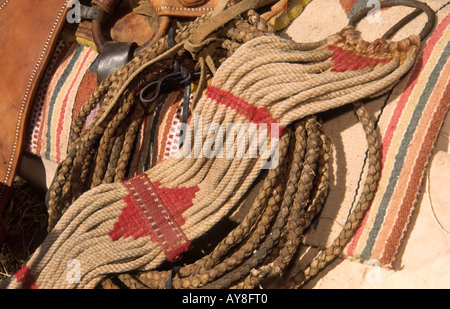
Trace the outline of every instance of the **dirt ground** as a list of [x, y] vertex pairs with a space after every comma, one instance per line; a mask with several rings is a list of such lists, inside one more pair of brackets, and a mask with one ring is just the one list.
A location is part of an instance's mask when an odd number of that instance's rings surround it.
[[0, 249], [0, 282], [6, 278], [14, 275], [29, 258], [34, 251], [44, 239], [47, 233], [47, 225], [48, 215], [45, 203], [45, 192], [41, 191], [24, 180], [16, 176], [13, 186], [12, 195], [5, 210], [4, 218], [8, 227], [8, 233], [5, 241]]

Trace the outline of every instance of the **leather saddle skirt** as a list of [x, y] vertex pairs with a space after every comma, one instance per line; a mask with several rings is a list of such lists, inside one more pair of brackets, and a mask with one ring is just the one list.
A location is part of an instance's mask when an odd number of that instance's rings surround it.
[[[2, 121], [2, 128], [0, 132], [0, 214], [2, 213], [9, 198], [11, 188], [20, 158], [29, 109], [43, 73], [66, 19], [68, 0], [47, 0], [43, 1], [17, 0], [2, 0], [0, 4], [0, 46], [2, 46], [2, 53], [0, 59], [0, 92], [1, 96], [0, 113]], [[0, 244], [5, 235], [5, 231], [0, 230]]]

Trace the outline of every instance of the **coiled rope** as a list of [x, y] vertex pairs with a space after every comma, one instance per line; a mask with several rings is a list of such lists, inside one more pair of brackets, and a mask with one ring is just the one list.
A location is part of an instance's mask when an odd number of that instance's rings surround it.
[[[58, 167], [53, 181], [48, 191], [47, 200], [50, 214], [49, 223], [49, 230], [51, 230], [64, 212], [82, 193], [102, 183], [122, 182], [129, 173], [129, 162], [134, 143], [144, 114], [152, 112], [155, 106], [145, 107], [138, 103], [139, 92], [147, 84], [158, 80], [171, 68], [173, 56], [180, 52], [186, 40], [207, 20], [211, 18], [210, 12], [177, 31], [174, 41], [176, 45], [169, 49], [168, 37], [165, 37], [154, 44], [151, 49], [138, 55], [130, 62], [101, 83], [80, 111], [71, 129], [66, 158]], [[209, 59], [216, 58], [215, 65], [220, 66], [220, 62], [244, 42], [271, 31], [269, 27], [264, 25], [256, 13], [251, 11], [248, 18], [250, 22], [238, 19], [230, 23], [215, 35], [219, 44], [214, 45], [217, 49], [214, 54], [210, 55]], [[99, 104], [99, 109], [95, 114], [91, 124], [87, 128], [86, 119]], [[198, 61], [205, 71], [206, 67], [206, 59], [200, 53]], [[202, 76], [199, 83], [204, 85], [206, 77]], [[178, 61], [182, 63], [186, 55], [182, 55]], [[198, 91], [193, 104], [199, 100]], [[190, 59], [190, 70], [194, 69]]]

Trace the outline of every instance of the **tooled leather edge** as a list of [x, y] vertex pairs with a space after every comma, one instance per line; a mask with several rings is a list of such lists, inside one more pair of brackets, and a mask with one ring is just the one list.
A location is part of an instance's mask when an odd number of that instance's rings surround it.
[[8, 3], [10, 0], [2, 0], [4, 1], [0, 1], [0, 10], [4, 8]]
[[[158, 15], [163, 16], [165, 15], [170, 16], [185, 17], [189, 17], [200, 16], [206, 13], [214, 10], [218, 2], [218, 1], [205, 2], [201, 5], [189, 7], [183, 5], [179, 0], [180, 6], [165, 4], [157, 5], [152, 3]], [[231, 0], [227, 5], [229, 8], [242, 0]]]
[[[42, 51], [34, 67], [31, 75], [28, 81], [25, 93], [20, 108], [15, 131], [13, 146], [9, 160], [7, 164], [7, 168], [5, 177], [3, 181], [3, 185], [0, 185], [0, 209], [2, 209], [1, 205], [4, 196], [6, 192], [8, 182], [9, 182], [12, 175], [12, 171], [14, 162], [17, 155], [18, 147], [20, 136], [21, 127], [25, 118], [26, 107], [26, 103], [28, 99], [31, 94], [31, 89], [36, 78], [40, 67], [45, 64], [44, 57], [49, 51], [51, 42], [53, 37], [59, 33], [57, 30], [57, 26], [63, 16], [65, 16], [64, 12], [66, 11], [68, 5], [71, 0], [66, 0], [64, 4], [61, 8], [53, 24], [46, 41], [43, 46]], [[10, 0], [6, 0], [0, 3], [0, 10], [4, 8]]]

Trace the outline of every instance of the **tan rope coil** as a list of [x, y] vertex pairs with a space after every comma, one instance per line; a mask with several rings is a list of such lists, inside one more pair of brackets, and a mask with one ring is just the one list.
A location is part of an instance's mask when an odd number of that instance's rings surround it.
[[[100, 85], [79, 112], [71, 129], [69, 144], [66, 158], [59, 166], [51, 186], [48, 191], [47, 202], [50, 214], [49, 219], [49, 230], [51, 230], [64, 212], [83, 192], [102, 183], [122, 182], [128, 174], [130, 155], [136, 136], [136, 130], [142, 120], [145, 111], [141, 105], [137, 103], [136, 97], [144, 85], [158, 79], [171, 68], [172, 57], [178, 53], [189, 36], [197, 30], [204, 22], [210, 18], [212, 13], [208, 13], [178, 31], [175, 37], [176, 46], [169, 49], [167, 36], [160, 40], [149, 50], [145, 53], [141, 53], [128, 64], [117, 71]], [[271, 30], [269, 26], [263, 27], [259, 15], [250, 10], [248, 18], [250, 22], [240, 19], [234, 20], [215, 35], [222, 44], [221, 48], [214, 50], [214, 58], [217, 66], [238, 47], [244, 42]], [[96, 112], [91, 125], [85, 129], [87, 118], [99, 103], [101, 108]], [[187, 55], [183, 55], [178, 61], [182, 62]], [[183, 63], [193, 66], [192, 60]], [[201, 53], [199, 63], [204, 60]], [[206, 82], [200, 79], [200, 84]], [[205, 65], [202, 71], [207, 70]], [[193, 101], [198, 101], [199, 97]]]

